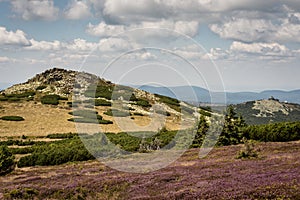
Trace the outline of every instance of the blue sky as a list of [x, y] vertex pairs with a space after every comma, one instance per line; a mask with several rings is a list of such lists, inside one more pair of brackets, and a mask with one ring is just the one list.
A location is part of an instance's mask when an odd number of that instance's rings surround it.
[[300, 2], [296, 0], [277, 1], [271, 0], [189, 0], [185, 1], [173, 0], [141, 0], [137, 1], [109, 0], [72, 0], [64, 1], [40, 0], [0, 0], [0, 87], [9, 84], [24, 82], [35, 74], [55, 66], [70, 69], [88, 71], [115, 82], [126, 84], [151, 84], [167, 86], [184, 85], [191, 84], [215, 90], [238, 91], [260, 91], [270, 89], [279, 89], [288, 90], [299, 89], [300, 27]]

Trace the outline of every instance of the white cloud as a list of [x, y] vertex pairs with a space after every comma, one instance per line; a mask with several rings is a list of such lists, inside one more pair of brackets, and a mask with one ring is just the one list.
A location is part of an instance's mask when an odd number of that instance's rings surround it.
[[103, 52], [108, 52], [123, 51], [132, 49], [132, 44], [127, 40], [125, 40], [121, 38], [114, 38], [113, 37], [109, 38], [101, 39], [99, 42], [99, 50]]
[[277, 43], [254, 43], [250, 44], [238, 42], [233, 42], [231, 46], [230, 45], [230, 50], [233, 52], [242, 53], [253, 54], [267, 56], [291, 56], [290, 51], [288, 48], [283, 45], [281, 45]]
[[52, 42], [44, 41], [37, 41], [33, 39], [30, 40], [31, 45], [26, 47], [25, 48], [25, 49], [32, 50], [60, 50], [62, 46], [61, 42], [56, 40]]
[[[237, 40], [245, 42], [281, 42], [279, 43], [288, 42], [300, 42], [300, 13], [291, 12], [293, 13], [283, 13], [285, 17], [279, 18], [263, 19], [256, 19], [246, 18], [242, 15], [241, 18], [235, 17], [228, 19], [221, 23], [215, 24], [210, 25], [210, 29], [221, 37], [220, 38]], [[243, 13], [245, 15], [248, 13]]]
[[53, 20], [57, 19], [59, 14], [59, 10], [58, 8], [54, 6], [53, 0], [40, 0], [42, 1], [34, 0], [12, 0], [11, 3], [13, 11], [18, 14], [25, 20], [30, 20], [34, 19], [43, 20]]
[[210, 25], [210, 29], [214, 32], [218, 34], [221, 38], [238, 40], [248, 42], [265, 40], [268, 39], [269, 35], [274, 34], [276, 30], [276, 27], [269, 21], [267, 21], [263, 19], [254, 19], [236, 18], [232, 18], [231, 20], [226, 22], [222, 24], [214, 24]]
[[87, 27], [86, 32], [91, 35], [102, 37], [109, 37], [115, 35], [119, 33], [124, 32], [125, 28], [123, 25], [109, 25], [104, 22], [102, 22], [97, 25], [92, 25], [94, 24], [89, 23]]
[[95, 49], [95, 47], [96, 49], [98, 45], [97, 43], [93, 43], [87, 42], [87, 41], [83, 39], [78, 38], [76, 39], [75, 39], [71, 42], [63, 45], [67, 48], [66, 49], [74, 51], [91, 51]]
[[73, 20], [84, 19], [89, 17], [93, 15], [92, 14], [90, 10], [90, 8], [87, 1], [83, 1], [73, 0], [72, 1], [69, 5], [67, 9], [65, 10], [64, 14], [65, 18]]
[[[199, 25], [197, 21], [177, 21], [175, 22], [171, 20], [158, 20], [160, 21], [150, 22], [145, 21], [141, 23], [129, 25], [128, 26], [124, 25], [109, 25], [104, 22], [99, 23], [98, 25], [94, 25], [90, 23], [87, 25], [86, 32], [91, 35], [102, 37], [110, 37], [116, 35], [125, 31], [129, 31], [133, 29], [153, 28], [164, 29], [168, 29], [173, 30], [182, 34], [189, 35], [187, 36], [194, 37], [198, 32], [198, 27]], [[157, 37], [161, 36], [165, 36], [166, 31], [159, 31], [155, 34]], [[146, 33], [142, 35], [146, 38], [146, 37], [150, 35]]]
[[1, 27], [0, 25], [0, 44], [5, 45], [21, 45], [23, 46], [30, 45], [30, 43], [26, 37], [26, 34], [21, 30], [16, 30], [15, 32], [11, 31], [7, 31], [6, 28], [7, 27]]
[[9, 58], [5, 56], [6, 57], [1, 57], [0, 55], [0, 63], [7, 62], [11, 61], [10, 60]]

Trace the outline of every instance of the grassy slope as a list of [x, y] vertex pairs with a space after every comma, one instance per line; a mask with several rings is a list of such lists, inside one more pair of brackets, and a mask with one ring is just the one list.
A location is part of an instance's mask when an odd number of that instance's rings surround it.
[[275, 143], [261, 143], [256, 146], [260, 149], [260, 158], [252, 160], [236, 160], [235, 157], [241, 146], [232, 146], [216, 148], [204, 159], [198, 159], [198, 149], [189, 150], [184, 156], [174, 163], [166, 168], [153, 172], [145, 174], [134, 174], [119, 172], [104, 166], [96, 161], [88, 162], [74, 163], [51, 167], [39, 167], [19, 169], [4, 177], [0, 177], [0, 196], [6, 196], [10, 194], [21, 193], [26, 194], [30, 191], [34, 191], [32, 195], [42, 199], [46, 197], [56, 199], [74, 198], [80, 196], [84, 198], [97, 199], [187, 199], [193, 199], [197, 198], [204, 199], [273, 199], [277, 198], [288, 199], [300, 199], [300, 142], [299, 142]]

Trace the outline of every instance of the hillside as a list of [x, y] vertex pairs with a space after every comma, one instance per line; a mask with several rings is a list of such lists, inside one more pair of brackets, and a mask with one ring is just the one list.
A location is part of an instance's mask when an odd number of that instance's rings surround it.
[[235, 105], [234, 106], [235, 111], [239, 114], [244, 117], [246, 123], [251, 124], [266, 124], [276, 122], [285, 122], [300, 121], [300, 105], [298, 104], [289, 103], [285, 102], [281, 102], [277, 99], [273, 98], [263, 100], [251, 101]]
[[74, 122], [91, 124], [92, 123], [100, 123], [99, 127], [105, 132], [138, 131], [156, 131], [164, 126], [171, 130], [185, 129], [191, 126], [196, 118], [199, 114], [199, 109], [173, 98], [152, 94], [142, 90], [120, 85], [114, 84], [92, 74], [63, 69], [53, 68], [36, 75], [24, 83], [14, 85], [1, 92], [0, 97], [0, 118], [4, 116], [20, 116], [25, 120], [16, 122], [12, 121], [0, 120], [0, 133], [2, 136], [19, 135], [44, 135], [52, 133], [58, 133], [77, 132]]

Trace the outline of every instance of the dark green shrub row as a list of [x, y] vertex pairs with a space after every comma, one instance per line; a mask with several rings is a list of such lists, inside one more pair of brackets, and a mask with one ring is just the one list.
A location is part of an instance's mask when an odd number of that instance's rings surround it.
[[0, 118], [1, 119], [7, 121], [24, 121], [25, 119], [23, 117], [19, 116], [4, 116]]
[[35, 149], [31, 147], [28, 147], [24, 148], [9, 148], [12, 154], [28, 154], [33, 152], [34, 150]]
[[254, 125], [248, 126], [243, 129], [243, 136], [249, 139], [267, 142], [282, 142], [300, 140], [300, 122], [283, 122], [279, 123], [260, 125]]
[[161, 102], [166, 104], [171, 108], [177, 111], [177, 112], [181, 112], [180, 104], [179, 100], [169, 97], [163, 96], [164, 95], [155, 94], [156, 97], [159, 97]]
[[[79, 123], [85, 123], [100, 124], [113, 124], [113, 122], [109, 120], [99, 119], [83, 118], [71, 118], [67, 120], [69, 121]], [[102, 118], [101, 115], [100, 117]]]
[[117, 117], [125, 117], [130, 116], [130, 113], [126, 111], [122, 111], [117, 109], [109, 109], [105, 112], [104, 113], [105, 115]]
[[34, 144], [38, 145], [42, 145], [46, 143], [47, 142], [42, 141], [38, 141], [26, 140], [25, 141], [19, 140], [13, 140], [9, 139], [11, 140], [1, 141], [0, 140], [0, 145], [5, 145], [9, 146], [13, 145], [22, 146], [34, 145]]
[[189, 107], [185, 106], [181, 106], [182, 111], [184, 111], [190, 114], [192, 114], [196, 111], [195, 110]]
[[98, 113], [97, 111], [91, 110], [77, 110], [67, 113], [74, 116], [77, 116], [89, 118], [95, 118], [95, 117]]
[[133, 115], [138, 116], [144, 116], [144, 114], [136, 112], [134, 112]]
[[59, 104], [59, 100], [68, 100], [68, 98], [59, 96], [60, 95], [53, 94], [51, 95], [46, 95], [42, 97], [41, 98], [41, 103], [44, 104], [57, 105]]
[[53, 142], [50, 144], [46, 144], [41, 146], [37, 146], [32, 154], [21, 158], [18, 163], [18, 167], [25, 167], [38, 165], [42, 166], [49, 165], [57, 165], [62, 164], [67, 162], [78, 161], [84, 161], [94, 159], [94, 158], [86, 149], [80, 139], [68, 139], [61, 141], [57, 142]]
[[41, 85], [37, 87], [36, 90], [42, 90], [48, 87], [44, 85]]
[[66, 134], [61, 133], [58, 133], [54, 134], [49, 134], [45, 137], [47, 138], [54, 139], [70, 139], [78, 136], [78, 134], [76, 133], [64, 133]]
[[13, 169], [15, 165], [14, 160], [14, 156], [10, 151], [6, 145], [1, 145], [0, 148], [0, 175], [3, 175], [8, 173], [13, 170]]
[[100, 97], [103, 98], [110, 100], [112, 97], [112, 92], [114, 88], [112, 85], [96, 85], [98, 86], [93, 85], [91, 86], [89, 86], [85, 92], [85, 94], [83, 94], [87, 97], [96, 98]]
[[15, 94], [2, 94], [0, 97], [0, 101], [9, 101], [13, 102], [15, 101], [19, 101], [23, 99], [29, 100], [33, 100], [34, 98], [35, 92], [33, 91], [26, 91], [26, 92]]
[[110, 106], [112, 105], [111, 102], [108, 101], [103, 99], [91, 99], [83, 101], [83, 103], [87, 103], [91, 105], [98, 106]]

